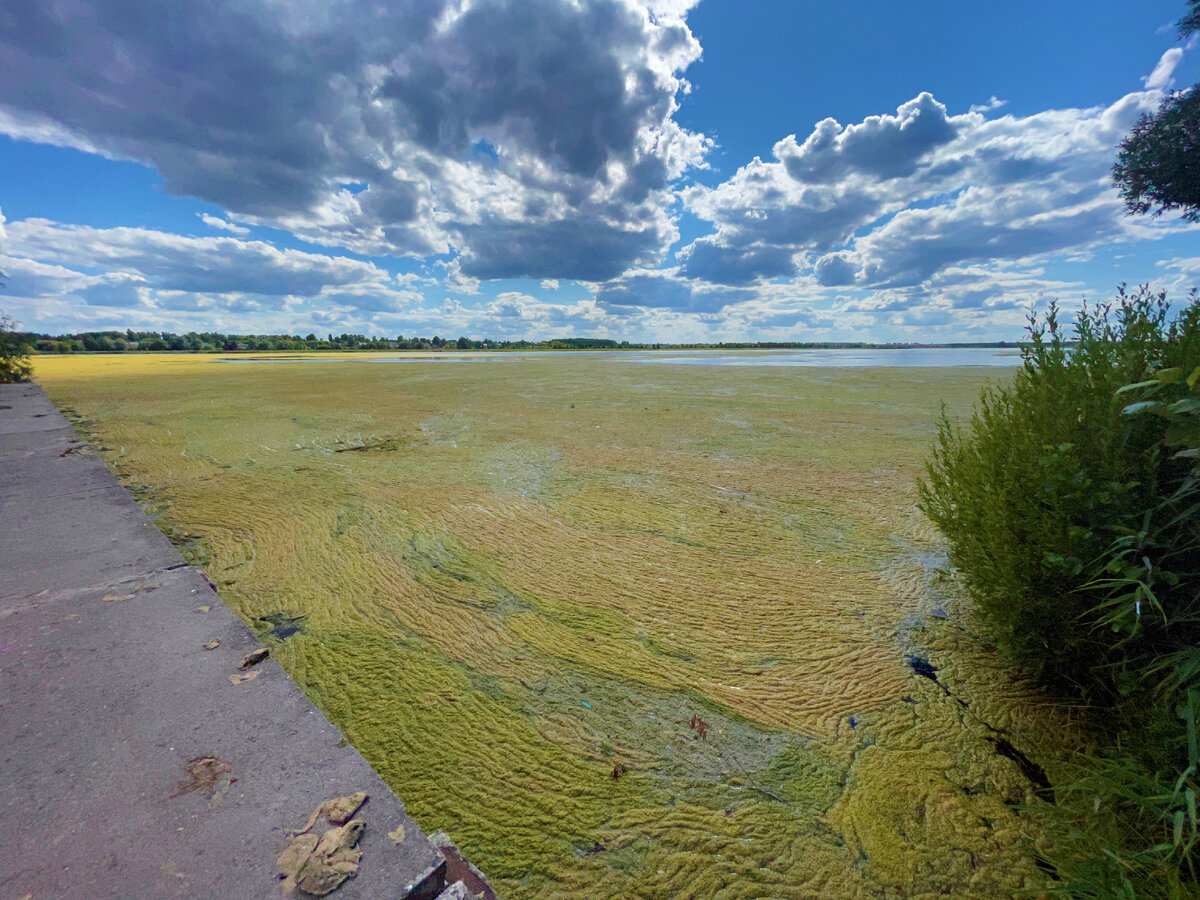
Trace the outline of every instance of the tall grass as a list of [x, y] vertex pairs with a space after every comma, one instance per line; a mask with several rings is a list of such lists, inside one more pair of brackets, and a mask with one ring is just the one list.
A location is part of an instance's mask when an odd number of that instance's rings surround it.
[[[943, 416], [919, 505], [950, 541], [950, 557], [983, 622], [1001, 649], [1057, 690], [1086, 698], [1095, 710], [1100, 753], [1079, 760], [1078, 778], [1060, 789], [1057, 815], [1066, 830], [1050, 856], [1065, 876], [1064, 889], [1077, 896], [1191, 896], [1197, 890], [1197, 722], [1200, 700], [1200, 302], [1194, 292], [1182, 309], [1174, 312], [1165, 295], [1144, 287], [1079, 313], [1069, 336], [1052, 306], [1043, 319], [1031, 318], [1022, 367], [1010, 385], [987, 389], [965, 428]], [[1101, 807], [1116, 831], [1103, 832], [1098, 824]]]

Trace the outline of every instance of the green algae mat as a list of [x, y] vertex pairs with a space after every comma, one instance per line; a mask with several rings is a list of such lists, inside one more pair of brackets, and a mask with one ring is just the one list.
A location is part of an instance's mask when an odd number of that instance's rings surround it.
[[1027, 813], [1078, 738], [1069, 718], [1000, 662], [941, 573], [941, 543], [915, 509], [915, 488], [940, 402], [965, 413], [987, 378], [1005, 378], [1004, 370], [650, 366], [609, 358], [532, 355], [455, 363], [306, 360], [234, 365], [208, 356], [38, 357], [36, 376], [190, 560], [204, 568], [230, 606], [271, 645], [272, 653], [400, 795], [423, 828], [446, 830], [506, 897], [996, 897], [1043, 890], [1050, 884], [1036, 857], [1042, 838]]

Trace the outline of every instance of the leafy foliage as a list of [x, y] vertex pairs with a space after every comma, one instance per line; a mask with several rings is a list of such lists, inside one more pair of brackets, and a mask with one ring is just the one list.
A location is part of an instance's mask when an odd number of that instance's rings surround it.
[[1050, 683], [1080, 691], [1105, 715], [1095, 718], [1106, 732], [1103, 753], [1080, 760], [1079, 777], [1058, 790], [1057, 816], [1064, 836], [1046, 856], [1064, 877], [1063, 890], [1076, 897], [1180, 897], [1200, 894], [1197, 721], [1200, 710], [1200, 300], [1195, 293], [1175, 316], [1165, 297], [1144, 287], [1131, 294], [1122, 289], [1113, 303], [1081, 311], [1075, 322], [1076, 341], [1068, 342], [1053, 306], [1042, 321], [1032, 319], [1022, 367], [1011, 385], [988, 389], [965, 431], [943, 415], [936, 447], [920, 491], [920, 506], [950, 540], [951, 559], [998, 645]]
[[1178, 32], [1180, 37], [1184, 38], [1200, 29], [1200, 0], [1189, 0], [1189, 11], [1178, 24]]
[[15, 321], [7, 315], [0, 315], [0, 383], [14, 383], [28, 380], [32, 372], [32, 367], [29, 360], [29, 348], [22, 338], [15, 333]]
[[1163, 99], [1155, 113], [1143, 115], [1119, 146], [1117, 158], [1113, 168], [1113, 179], [1130, 214], [1151, 213], [1156, 216], [1172, 210], [1184, 210], [1183, 219], [1190, 221], [1200, 221], [1200, 92], [1194, 88], [1185, 92], [1174, 92]]
[[[1186, 598], [1191, 576], [1181, 575], [1173, 587], [1164, 580], [1181, 563], [1177, 546], [1187, 522], [1174, 520], [1194, 461], [1166, 451], [1182, 435], [1176, 418], [1187, 414], [1184, 393], [1194, 391], [1187, 366], [1200, 366], [1200, 303], [1195, 298], [1173, 322], [1166, 296], [1142, 288], [1131, 294], [1122, 289], [1113, 303], [1082, 311], [1075, 322], [1076, 342], [1070, 343], [1053, 306], [1041, 322], [1031, 318], [1030, 339], [1013, 384], [986, 389], [966, 431], [943, 416], [927, 481], [920, 486], [920, 507], [949, 538], [951, 559], [1002, 648], [1051, 683], [1111, 695], [1120, 680], [1106, 665], [1119, 653], [1159, 651], [1160, 628], [1148, 626], [1150, 609], [1163, 600], [1155, 588]], [[1096, 592], [1117, 590], [1115, 579], [1129, 576], [1148, 558], [1154, 580], [1144, 586], [1146, 609]], [[1146, 391], [1144, 406], [1130, 401]]]
[[[1200, 222], [1200, 93], [1195, 86], [1188, 91], [1172, 93], [1163, 99], [1155, 113], [1143, 115], [1119, 146], [1112, 177], [1130, 214], [1151, 213], [1155, 216], [1177, 209], [1184, 210], [1183, 219]], [[1188, 12], [1177, 24], [1179, 38], [1185, 38], [1200, 30], [1200, 0], [1188, 0]]]

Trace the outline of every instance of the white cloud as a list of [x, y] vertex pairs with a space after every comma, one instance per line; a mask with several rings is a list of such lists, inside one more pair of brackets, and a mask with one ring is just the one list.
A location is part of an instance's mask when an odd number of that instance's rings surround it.
[[995, 110], [1007, 105], [1008, 101], [1000, 99], [993, 94], [987, 103], [983, 104], [974, 104], [969, 108], [969, 112], [974, 113], [983, 113]]
[[202, 212], [196, 214], [204, 223], [210, 227], [225, 231], [242, 236], [249, 234], [250, 229], [236, 224], [227, 220]]
[[167, 10], [156, 0], [79, 0], [70, 4], [30, 4], [20, 16], [0, 17], [0, 133], [146, 163], [160, 172], [169, 191], [216, 203], [243, 223], [279, 226], [311, 242], [370, 255], [461, 254], [467, 277], [610, 278], [632, 264], [658, 260], [674, 237], [669, 182], [702, 162], [711, 142], [674, 122], [678, 95], [690, 89], [681, 74], [701, 53], [684, 20], [692, 0], [501, 0], [338, 3], [200, 0]]
[[543, 279], [540, 284], [542, 290], [555, 291], [559, 289], [559, 281], [555, 279]]
[[1173, 47], [1165, 52], [1160, 59], [1151, 74], [1143, 80], [1147, 90], [1167, 90], [1173, 83], [1173, 74], [1184, 54], [1183, 48]]
[[753, 161], [716, 188], [692, 187], [682, 194], [690, 211], [716, 225], [715, 233], [697, 240], [680, 252], [681, 271], [688, 276], [731, 285], [761, 284], [770, 279], [812, 277], [824, 285], [881, 288], [921, 284], [948, 267], [975, 262], [1030, 259], [1049, 253], [1076, 251], [1146, 231], [1146, 223], [1129, 223], [1108, 178], [1116, 144], [1141, 113], [1153, 108], [1162, 94], [1150, 91], [1129, 94], [1106, 108], [1052, 110], [1026, 117], [1007, 115], [988, 120], [978, 111], [953, 117], [927, 93], [900, 107], [895, 116], [875, 116], [848, 127], [827, 118], [802, 142], [792, 135], [775, 145], [776, 162]]
[[205, 331], [226, 322], [230, 330], [243, 331], [256, 321], [266, 330], [280, 330], [280, 322], [301, 320], [322, 307], [341, 308], [361, 317], [384, 313], [398, 313], [424, 301], [423, 295], [411, 285], [396, 282], [388, 272], [368, 262], [277, 247], [269, 243], [229, 237], [189, 237], [141, 228], [98, 229], [34, 219], [7, 223], [0, 268], [8, 273], [6, 302], [33, 312], [44, 327], [53, 322], [52, 311], [64, 301], [74, 306], [83, 322], [98, 320], [95, 310], [102, 307], [113, 320], [162, 323], [177, 328], [198, 327]]

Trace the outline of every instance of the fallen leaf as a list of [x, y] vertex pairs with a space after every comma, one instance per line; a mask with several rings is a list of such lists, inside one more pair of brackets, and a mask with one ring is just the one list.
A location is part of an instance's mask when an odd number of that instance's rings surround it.
[[115, 602], [122, 601], [129, 598], [125, 595], [112, 594], [108, 594], [103, 597], [103, 602]]
[[258, 677], [260, 673], [259, 669], [254, 671], [242, 672], [233, 674], [228, 677], [232, 684], [238, 684], [252, 680]]
[[202, 647], [206, 650], [211, 650], [215, 649], [220, 645], [221, 641], [219, 639], [215, 639], [205, 643]]
[[394, 842], [397, 844], [401, 844], [405, 839], [405, 829], [402, 823], [386, 835]]
[[207, 613], [211, 607], [207, 605], [204, 605], [197, 607], [196, 612], [201, 613]]

